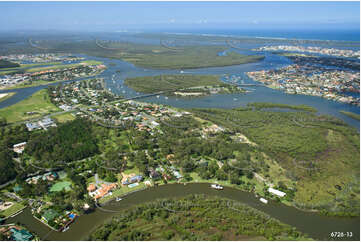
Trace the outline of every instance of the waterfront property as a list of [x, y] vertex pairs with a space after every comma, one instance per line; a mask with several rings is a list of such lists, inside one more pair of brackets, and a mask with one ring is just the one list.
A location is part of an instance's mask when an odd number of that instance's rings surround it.
[[27, 142], [23, 142], [13, 145], [13, 151], [19, 154], [21, 154], [24, 150]]
[[21, 241], [28, 241], [33, 240], [34, 236], [27, 230], [21, 226], [15, 225], [11, 225], [9, 226], [5, 226], [0, 228], [0, 233], [4, 235], [8, 240]]
[[273, 188], [268, 188], [268, 192], [270, 192], [270, 193], [279, 197], [283, 197], [287, 194], [286, 193]]

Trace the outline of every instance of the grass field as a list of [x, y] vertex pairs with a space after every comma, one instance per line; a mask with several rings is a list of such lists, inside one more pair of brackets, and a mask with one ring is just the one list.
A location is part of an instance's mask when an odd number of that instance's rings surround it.
[[14, 214], [24, 208], [25, 206], [20, 203], [14, 202], [14, 204], [9, 208], [0, 212], [0, 214], [5, 216], [6, 217], [10, 216], [10, 215]]
[[130, 188], [127, 186], [122, 186], [122, 187], [112, 191], [112, 195], [107, 196], [99, 200], [100, 203], [104, 203], [110, 200], [120, 196], [124, 196], [126, 194], [130, 192], [132, 192], [146, 188], [146, 185], [144, 185], [144, 182], [140, 182], [138, 186]]
[[36, 67], [27, 69], [26, 72], [36, 72], [48, 70], [57, 69], [63, 69], [75, 67], [81, 66], [84, 64], [80, 63], [75, 63], [77, 64], [63, 64], [50, 66], [44, 67]]
[[[61, 110], [51, 103], [46, 88], [35, 93], [31, 96], [18, 103], [2, 109], [0, 109], [0, 117], [6, 118], [7, 122], [10, 123], [26, 120], [31, 118], [35, 118], [49, 113], [56, 112]], [[27, 115], [26, 112], [38, 112], [33, 115]]]
[[63, 69], [80, 66], [84, 64], [89, 65], [98, 65], [103, 63], [101, 61], [89, 60], [85, 60], [80, 63], [68, 64], [64, 64], [61, 62], [53, 62], [43, 63], [25, 64], [21, 64], [20, 67], [7, 68], [1, 69], [0, 74], [1, 75], [6, 75], [15, 73], [20, 72], [29, 72], [29, 73], [48, 70], [55, 69]]
[[84, 63], [88, 65], [98, 65], [103, 63], [101, 61], [91, 60], [86, 60], [84, 61], [83, 61], [80, 63]]
[[50, 188], [50, 190], [48, 191], [53, 192], [58, 192], [63, 190], [64, 189], [66, 190], [64, 191], [69, 191], [71, 188], [71, 182], [67, 181], [64, 181], [56, 183]]
[[55, 119], [60, 123], [64, 123], [68, 121], [74, 120], [75, 118], [75, 116], [70, 113], [64, 113], [66, 114], [62, 114], [51, 116]]
[[27, 69], [34, 67], [49, 66], [47, 65], [52, 66], [60, 65], [63, 63], [61, 62], [45, 62], [43, 63], [24, 64], [20, 64], [20, 66], [19, 67], [5, 68], [1, 69], [0, 74], [1, 75], [16, 73], [17, 72], [22, 71], [26, 72]]

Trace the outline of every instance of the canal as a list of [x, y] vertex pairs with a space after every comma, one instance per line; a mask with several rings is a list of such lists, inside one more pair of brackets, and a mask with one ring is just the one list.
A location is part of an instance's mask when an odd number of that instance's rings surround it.
[[108, 219], [135, 205], [164, 198], [172, 198], [184, 196], [191, 194], [202, 194], [227, 198], [246, 204], [267, 214], [285, 223], [295, 227], [300, 231], [307, 234], [314, 239], [319, 240], [329, 240], [329, 236], [331, 232], [353, 232], [353, 237], [344, 239], [351, 240], [359, 240], [360, 236], [360, 222], [359, 218], [344, 218], [323, 216], [317, 213], [307, 212], [275, 202], [270, 201], [267, 205], [262, 203], [251, 193], [241, 191], [237, 189], [225, 187], [221, 192], [210, 188], [210, 184], [202, 183], [194, 183], [186, 185], [178, 184], [170, 184], [151, 188], [130, 194], [118, 202], [113, 201], [104, 206], [100, 209], [98, 208], [92, 213], [80, 216], [70, 227], [66, 232], [57, 232], [53, 231], [31, 216], [30, 209], [26, 209], [23, 213], [7, 220], [6, 223], [20, 222], [32, 231], [39, 235], [42, 240], [85, 240], [92, 230], [103, 223]]

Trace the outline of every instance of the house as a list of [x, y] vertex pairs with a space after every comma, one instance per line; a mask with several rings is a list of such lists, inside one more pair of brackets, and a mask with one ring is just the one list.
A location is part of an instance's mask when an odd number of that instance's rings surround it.
[[112, 184], [103, 184], [102, 183], [101, 188], [98, 189], [94, 192], [93, 193], [95, 199], [97, 199], [101, 198], [105, 196], [114, 189], [115, 189], [117, 185], [114, 183], [110, 183]]
[[131, 177], [127, 180], [129, 180], [129, 183], [133, 183], [142, 181], [143, 179], [144, 178], [140, 175], [136, 175], [136, 176]]
[[208, 167], [208, 161], [207, 161], [203, 159], [202, 159], [198, 161], [198, 166], [201, 167]]
[[287, 194], [283, 192], [272, 188], [268, 188], [268, 192], [269, 192], [274, 195], [281, 197], [283, 197]]
[[94, 184], [90, 184], [87, 189], [89, 193], [90, 192], [94, 192], [96, 190], [96, 186]]
[[20, 143], [13, 145], [13, 148], [14, 152], [19, 153], [17, 154], [21, 154], [24, 150], [27, 142], [24, 142]]
[[11, 238], [12, 240], [19, 241], [30, 241], [33, 237], [33, 235], [28, 231], [24, 229], [11, 228], [10, 231], [12, 233]]
[[159, 179], [160, 178], [160, 174], [155, 170], [154, 169], [150, 169], [149, 172], [149, 177], [153, 179], [154, 180]]
[[183, 177], [178, 171], [174, 170], [173, 173], [173, 174], [176, 178], [177, 179], [181, 179]]
[[40, 129], [41, 127], [36, 123], [26, 123], [26, 128], [27, 126], [28, 131], [31, 131], [35, 129]]
[[52, 126], [56, 126], [56, 125], [52, 119], [50, 118], [44, 118], [43, 120], [39, 121], [39, 125], [45, 129], [48, 127]]

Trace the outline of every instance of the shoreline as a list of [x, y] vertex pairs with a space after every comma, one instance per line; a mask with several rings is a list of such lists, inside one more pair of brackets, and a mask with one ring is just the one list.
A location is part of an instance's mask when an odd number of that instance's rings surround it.
[[[139, 192], [153, 188], [170, 184], [184, 184], [185, 187], [188, 184], [212, 184], [216, 182], [214, 182], [209, 181], [209, 182], [205, 181], [201, 182], [196, 181], [184, 182], [172, 181], [174, 182], [169, 182], [166, 184], [159, 184], [156, 186], [152, 185], [152, 186], [131, 191], [119, 197], [123, 198], [133, 193]], [[313, 213], [317, 213], [320, 215], [328, 217], [347, 218], [351, 218], [360, 217], [360, 215], [356, 216], [341, 216], [333, 215], [323, 214], [321, 210], [313, 209], [306, 209], [295, 206], [294, 204], [286, 203], [285, 203], [281, 201], [277, 202], [280, 203], [288, 207], [291, 207], [299, 210], [305, 212]], [[235, 189], [240, 191], [249, 193], [253, 195], [258, 198], [259, 195], [253, 192], [239, 188], [237, 186], [221, 185], [224, 187]], [[109, 203], [113, 201], [115, 201], [116, 197], [114, 197], [105, 202], [98, 204], [101, 206], [107, 205]], [[276, 201], [277, 203], [276, 199], [271, 201]]]
[[[16, 94], [16, 92], [10, 92], [6, 93], [0, 93], [0, 102], [2, 102], [8, 99], [9, 98], [13, 97], [12, 96]], [[1, 88], [0, 90], [2, 90]]]
[[[39, 84], [36, 83], [24, 85], [23, 86], [17, 85], [11, 87], [7, 87], [3, 88], [0, 87], [0, 91], [15, 90], [24, 88], [37, 87], [42, 86], [46, 86], [54, 84], [66, 82], [70, 82], [74, 81], [74, 79], [72, 80], [59, 80], [47, 82]], [[102, 73], [103, 71], [96, 73], [92, 75], [83, 77], [78, 77], [81, 78], [89, 78], [94, 77]], [[0, 101], [1, 103], [1, 98]]]
[[[301, 40], [308, 41], [313, 41], [332, 42], [340, 42], [355, 43], [360, 43], [360, 40], [340, 40], [322, 39], [318, 39], [298, 38], [276, 37], [264, 36], [254, 36], [244, 35], [224, 34], [219, 34], [199, 33], [190, 33], [184, 32], [186, 33], [176, 32], [161, 32], [159, 34], [183, 35], [203, 36], [208, 37], [206, 36], [213, 37], [220, 37], [227, 38], [227, 37], [243, 39], [244, 38], [264, 39], [267, 40], [282, 40], [299, 41], [303, 41]], [[147, 32], [140, 32], [140, 34], [147, 34]]]

